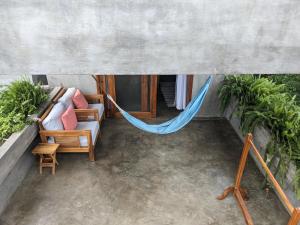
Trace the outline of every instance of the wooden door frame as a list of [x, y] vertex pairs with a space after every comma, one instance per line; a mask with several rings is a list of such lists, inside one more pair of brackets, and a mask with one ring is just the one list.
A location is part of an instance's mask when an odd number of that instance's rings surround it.
[[[157, 75], [146, 75], [141, 75], [141, 111], [134, 111], [128, 112], [132, 115], [139, 118], [155, 118], [157, 111]], [[116, 97], [115, 79], [115, 75], [96, 75], [97, 87], [97, 93], [102, 94], [106, 92], [111, 95], [116, 102], [117, 95]], [[118, 118], [122, 117], [121, 113], [117, 111], [116, 107], [109, 101], [105, 97], [105, 112], [107, 117], [114, 117]], [[150, 105], [148, 103], [148, 99], [149, 91], [148, 84], [149, 80], [150, 80]], [[148, 78], [150, 76], [150, 79]]]
[[187, 76], [187, 87], [186, 100], [186, 104], [187, 104], [191, 101], [192, 97], [193, 82], [194, 76], [195, 75], [190, 74], [188, 75]]

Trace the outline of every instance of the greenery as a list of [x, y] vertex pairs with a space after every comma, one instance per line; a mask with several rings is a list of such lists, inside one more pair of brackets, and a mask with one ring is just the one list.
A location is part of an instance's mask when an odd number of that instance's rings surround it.
[[[270, 167], [275, 170], [275, 174], [282, 182], [286, 175], [290, 162], [293, 161], [297, 167], [296, 175], [294, 179], [294, 184], [298, 199], [300, 196], [300, 108], [299, 104], [296, 100], [296, 93], [299, 97], [299, 83], [295, 83], [291, 82], [291, 77], [270, 76], [266, 77], [258, 75], [248, 75], [238, 76], [230, 75], [225, 77], [224, 81], [219, 90], [219, 94], [222, 110], [225, 110], [232, 100], [237, 100], [236, 112], [241, 120], [241, 128], [244, 133], [253, 131], [256, 126], [262, 126], [268, 129], [271, 134], [271, 140], [268, 145], [266, 153], [264, 157]], [[296, 76], [292, 79], [300, 80]], [[277, 158], [280, 160], [275, 160]]]
[[40, 85], [35, 85], [31, 83], [28, 79], [24, 78], [12, 83], [8, 86], [3, 89], [0, 93], [0, 142], [2, 142], [7, 138], [13, 133], [19, 131], [24, 128], [25, 124], [29, 124], [32, 122], [29, 116], [37, 112], [38, 108], [41, 104], [47, 100], [48, 96], [46, 92], [42, 89]]
[[299, 104], [300, 102], [300, 75], [269, 75], [268, 77], [276, 83], [279, 84], [285, 84], [288, 92], [292, 93], [291, 94], [296, 96], [296, 99]]

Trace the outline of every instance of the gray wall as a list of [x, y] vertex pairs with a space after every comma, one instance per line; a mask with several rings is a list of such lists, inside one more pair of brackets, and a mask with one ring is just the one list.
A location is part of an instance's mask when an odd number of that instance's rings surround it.
[[300, 0], [263, 0], [259, 1], [247, 0], [163, 0], [157, 1], [141, 0], [137, 1], [129, 0], [104, 0], [100, 1], [90, 0], [80, 1], [66, 0], [62, 1], [58, 0], [49, 1], [28, 0], [24, 1], [0, 1], [0, 74], [95, 74], [99, 73], [130, 74], [152, 73], [169, 74], [179, 73], [206, 74], [213, 73], [216, 67], [218, 73], [269, 73], [300, 72], [300, 31], [299, 27], [300, 15]]
[[[223, 117], [223, 115], [220, 110], [220, 104], [217, 92], [218, 92], [218, 88], [220, 84], [223, 80], [224, 79], [224, 75], [212, 75], [212, 81], [200, 111], [198, 114], [198, 117]], [[210, 75], [194, 75], [193, 86], [193, 93], [192, 91], [193, 96], [195, 96], [203, 85], [209, 76]]]
[[61, 76], [55, 75], [47, 75], [47, 78], [49, 86], [56, 87], [54, 86], [74, 87], [79, 88], [83, 92], [88, 94], [92, 94], [97, 92], [96, 86], [96, 82], [92, 76], [91, 75], [87, 76], [73, 75], [59, 75]]

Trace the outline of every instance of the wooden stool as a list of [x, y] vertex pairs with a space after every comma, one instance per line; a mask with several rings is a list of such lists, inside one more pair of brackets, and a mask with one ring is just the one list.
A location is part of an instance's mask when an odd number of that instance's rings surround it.
[[50, 167], [52, 168], [52, 172], [53, 176], [55, 174], [56, 164], [58, 165], [58, 163], [56, 159], [56, 152], [59, 146], [59, 144], [52, 144], [44, 143], [40, 143], [33, 149], [32, 153], [35, 155], [39, 155], [40, 157], [40, 161], [39, 170], [41, 175], [43, 167]]

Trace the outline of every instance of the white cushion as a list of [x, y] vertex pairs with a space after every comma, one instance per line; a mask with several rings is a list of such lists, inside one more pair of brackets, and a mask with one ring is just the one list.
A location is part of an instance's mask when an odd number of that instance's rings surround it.
[[76, 91], [76, 88], [68, 88], [67, 90], [62, 97], [59, 98], [58, 101], [59, 102], [63, 103], [65, 106], [65, 108], [68, 108], [70, 105], [73, 109], [74, 108], [73, 101], [72, 103], [72, 98], [74, 95]]
[[[94, 146], [96, 143], [96, 139], [99, 128], [100, 130], [99, 123], [96, 121], [90, 121], [88, 122], [78, 122], [76, 129], [77, 130], [91, 130], [92, 138], [92, 142]], [[79, 139], [81, 148], [82, 147], [88, 146], [88, 141], [86, 136], [80, 136]], [[48, 139], [48, 143], [54, 143], [54, 139], [53, 137], [49, 137]]]
[[[99, 120], [101, 118], [104, 112], [104, 105], [102, 104], [88, 104], [88, 108], [94, 109], [98, 109], [99, 116]], [[89, 118], [91, 117], [90, 115]]]
[[[92, 142], [94, 146], [96, 143], [96, 137], [99, 130], [100, 129], [98, 121], [90, 121], [88, 122], [78, 122], [78, 124], [76, 128], [76, 130], [91, 130], [92, 138]], [[81, 136], [80, 139], [80, 145], [83, 146], [88, 146], [88, 141], [86, 136]]]
[[62, 103], [58, 102], [58, 103], [54, 105], [47, 117], [44, 119], [42, 123], [44, 128], [47, 130], [64, 130], [63, 124], [61, 120], [61, 115], [65, 112], [66, 108], [65, 107]]

